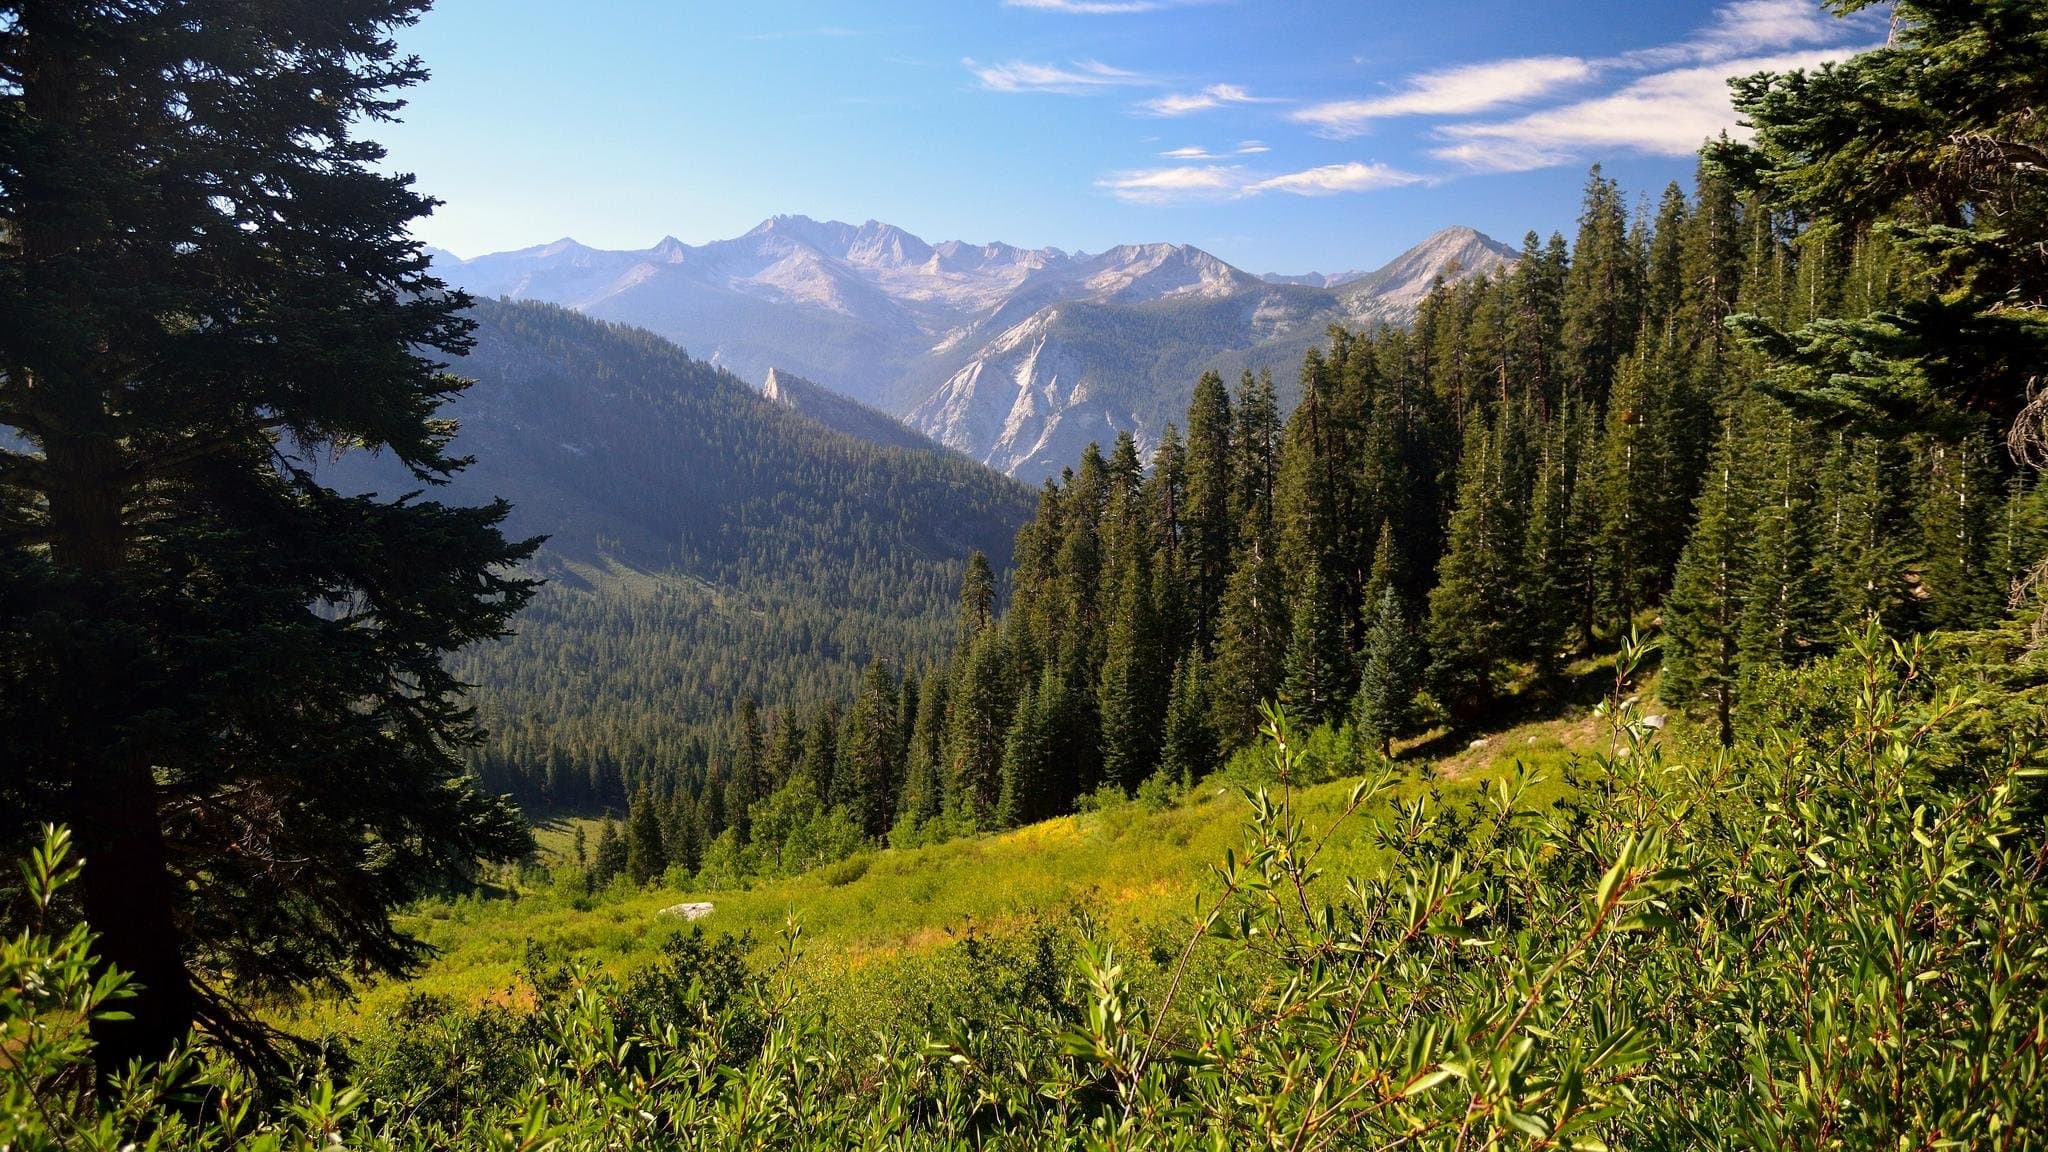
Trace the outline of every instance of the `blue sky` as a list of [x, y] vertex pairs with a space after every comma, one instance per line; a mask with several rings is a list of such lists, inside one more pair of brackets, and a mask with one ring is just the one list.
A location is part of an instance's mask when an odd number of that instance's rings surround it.
[[435, 78], [412, 93], [403, 124], [378, 128], [395, 167], [447, 202], [418, 235], [464, 256], [571, 237], [599, 247], [646, 247], [668, 234], [693, 243], [739, 234], [772, 213], [891, 222], [925, 237], [1087, 249], [1158, 240], [1193, 243], [1255, 273], [1371, 268], [1443, 225], [1468, 224], [1514, 244], [1526, 230], [1570, 229], [1588, 164], [1598, 160], [1636, 196], [1691, 177], [1697, 141], [1731, 121], [1723, 81], [1729, 74], [1813, 64], [1883, 40], [1882, 13], [1841, 22], [1810, 0], [1659, 3], [1642, 0], [1344, 0], [910, 0], [853, 4], [779, 0], [443, 0], [399, 41], [425, 59]]

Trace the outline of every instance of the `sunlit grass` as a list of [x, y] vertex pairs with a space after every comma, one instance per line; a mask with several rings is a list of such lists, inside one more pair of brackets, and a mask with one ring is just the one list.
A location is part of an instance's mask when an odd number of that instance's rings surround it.
[[[317, 1004], [290, 1020], [299, 1029], [348, 1031], [386, 1016], [407, 995], [424, 992], [467, 1003], [519, 1001], [529, 941], [557, 956], [624, 972], [649, 961], [682, 922], [657, 913], [683, 901], [711, 901], [717, 908], [702, 924], [710, 931], [751, 934], [759, 959], [772, 954], [787, 923], [799, 923], [806, 972], [850, 999], [879, 995], [875, 988], [917, 978], [916, 963], [971, 933], [1000, 934], [1038, 917], [1084, 913], [1120, 937], [1135, 940], [1180, 930], [1198, 895], [1214, 884], [1210, 867], [1240, 843], [1249, 811], [1238, 786], [1219, 776], [1193, 789], [1174, 807], [1156, 811], [1136, 802], [1005, 831], [906, 850], [881, 849], [793, 878], [762, 881], [742, 890], [624, 886], [589, 896], [544, 886], [430, 904], [403, 917], [401, 923], [441, 953], [415, 979], [366, 987], [355, 1002]], [[1559, 772], [1575, 753], [1601, 742], [1598, 722], [1584, 719], [1520, 725], [1435, 766], [1406, 765], [1397, 794], [1412, 799], [1440, 790], [1445, 803], [1456, 803], [1521, 762], [1547, 778], [1535, 797], [1545, 803], [1559, 794]], [[1366, 821], [1353, 818], [1326, 840], [1320, 864], [1331, 883], [1372, 870], [1379, 856]], [[1348, 777], [1297, 789], [1297, 811], [1318, 832], [1335, 822], [1356, 781]], [[545, 860], [566, 861], [578, 822], [594, 848], [597, 820], [578, 817], [550, 821], [538, 831]]]

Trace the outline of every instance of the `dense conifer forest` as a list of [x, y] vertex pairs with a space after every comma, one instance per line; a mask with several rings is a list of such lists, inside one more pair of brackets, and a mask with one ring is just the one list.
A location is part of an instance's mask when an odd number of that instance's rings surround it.
[[[1690, 195], [1676, 184], [1640, 201], [1594, 170], [1574, 238], [1529, 236], [1512, 270], [1434, 291], [1411, 330], [1337, 331], [1299, 367], [1299, 403], [1284, 418], [1270, 377], [1200, 378], [1186, 414], [1147, 462], [1127, 435], [1048, 482], [1017, 541], [1009, 610], [995, 613], [989, 575], [978, 567], [961, 593], [957, 650], [942, 666], [875, 660], [858, 694], [807, 709], [744, 710], [703, 757], [727, 767], [705, 779], [652, 779], [644, 801], [661, 806], [689, 867], [728, 829], [721, 866], [782, 869], [821, 862], [812, 842], [843, 854], [894, 829], [897, 842], [1042, 820], [1106, 786], [1130, 794], [1155, 775], [1174, 788], [1200, 780], [1256, 735], [1261, 702], [1280, 699], [1301, 724], [1351, 725], [1375, 748], [1439, 725], [1479, 725], [1569, 694], [1569, 666], [1638, 629], [1664, 633], [1660, 698], [1705, 720], [1728, 745], [1752, 715], [1745, 702], [1778, 672], [1827, 656], [1872, 619], [1900, 633], [1989, 627], [2048, 547], [2048, 502], [2037, 473], [2014, 462], [1997, 416], [1960, 417], [1944, 428], [1860, 429], [1802, 411], [1770, 376], [1774, 340], [1898, 307], [1913, 288], [1901, 249], [1883, 228], [1816, 230], [1709, 164]], [[788, 854], [771, 837], [792, 833], [808, 846]], [[750, 823], [743, 805], [779, 813]]]

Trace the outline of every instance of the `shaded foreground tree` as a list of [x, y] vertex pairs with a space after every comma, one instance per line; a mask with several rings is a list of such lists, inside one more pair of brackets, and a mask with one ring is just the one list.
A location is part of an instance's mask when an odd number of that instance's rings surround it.
[[500, 635], [532, 588], [506, 571], [538, 542], [508, 543], [499, 530], [507, 505], [459, 509], [419, 497], [343, 496], [318, 482], [322, 453], [387, 450], [426, 487], [460, 468], [436, 409], [465, 385], [435, 359], [467, 348], [466, 297], [444, 292], [406, 226], [434, 203], [375, 167], [383, 151], [353, 131], [392, 118], [396, 92], [426, 75], [390, 38], [426, 6], [416, 0], [284, 0], [263, 4], [130, 0], [0, 4], [0, 427], [0, 724], [13, 748], [0, 783], [0, 832], [18, 845], [39, 820], [68, 821], [84, 864], [79, 891], [104, 962], [133, 974], [141, 989], [122, 1019], [95, 1023], [101, 1073], [168, 1051], [196, 1021], [248, 1057], [266, 1051], [266, 1034], [237, 1007], [247, 995], [297, 992], [360, 974], [403, 971], [424, 949], [390, 924], [390, 908], [530, 845], [530, 834], [510, 806], [482, 795], [462, 776], [458, 750], [478, 733], [442, 658], [466, 644]]

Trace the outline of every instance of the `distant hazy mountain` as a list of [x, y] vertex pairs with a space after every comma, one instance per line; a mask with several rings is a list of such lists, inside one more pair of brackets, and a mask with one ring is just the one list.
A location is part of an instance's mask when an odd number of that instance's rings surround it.
[[461, 260], [436, 254], [436, 267], [450, 282], [480, 296], [538, 299], [649, 329], [750, 381], [764, 381], [770, 370], [829, 383], [855, 401], [899, 417], [937, 442], [1027, 481], [1071, 463], [1085, 443], [1132, 429], [1147, 448], [1179, 411], [1202, 370], [1271, 367], [1282, 381], [1292, 380], [1294, 361], [1332, 324], [1404, 323], [1436, 277], [1486, 273], [1513, 260], [1514, 251], [1468, 228], [1446, 228], [1375, 272], [1261, 278], [1194, 247], [1172, 244], [1122, 245], [1097, 254], [950, 242], [934, 245], [893, 226], [872, 221], [858, 225], [778, 215], [740, 237], [692, 247], [670, 238], [643, 251], [600, 251], [569, 241]]
[[771, 368], [762, 386], [762, 395], [829, 428], [881, 445], [938, 452], [946, 451], [939, 444], [889, 415], [799, 376]]

